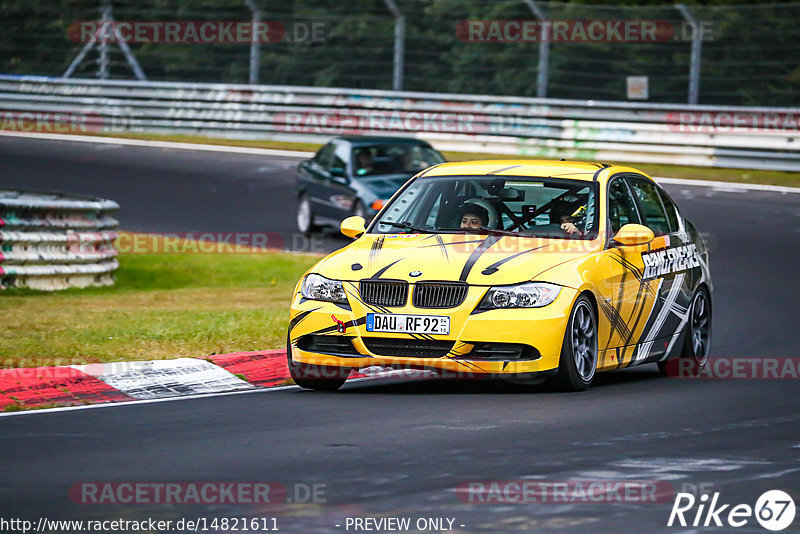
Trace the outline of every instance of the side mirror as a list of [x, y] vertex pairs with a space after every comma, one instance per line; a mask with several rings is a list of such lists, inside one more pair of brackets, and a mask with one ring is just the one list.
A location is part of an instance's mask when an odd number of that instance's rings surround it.
[[344, 183], [348, 182], [346, 175], [346, 169], [339, 167], [332, 167], [329, 171], [330, 176], [335, 180]]
[[644, 245], [652, 242], [655, 237], [652, 230], [642, 225], [630, 223], [623, 226], [612, 239], [613, 242], [623, 246], [627, 246]]
[[348, 237], [357, 238], [364, 234], [365, 230], [365, 224], [366, 222], [364, 218], [359, 216], [351, 216], [342, 221], [340, 228], [342, 234]]

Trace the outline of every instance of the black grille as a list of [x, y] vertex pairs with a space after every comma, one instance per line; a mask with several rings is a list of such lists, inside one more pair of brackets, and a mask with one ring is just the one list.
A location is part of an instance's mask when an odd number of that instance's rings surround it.
[[445, 356], [452, 348], [455, 342], [451, 341], [440, 341], [436, 340], [432, 341], [408, 339], [374, 338], [365, 337], [362, 340], [369, 351], [377, 355], [384, 356], [412, 357], [425, 358], [437, 358]]
[[513, 343], [476, 343], [471, 351], [458, 357], [460, 359], [476, 360], [499, 361], [526, 360], [535, 360], [541, 357], [537, 349], [529, 345]]
[[420, 308], [452, 308], [460, 305], [466, 299], [468, 288], [467, 284], [462, 283], [432, 282], [420, 282], [415, 285], [412, 302], [414, 306]]
[[383, 306], [392, 306], [397, 307], [406, 305], [408, 296], [408, 283], [401, 281], [384, 281], [362, 280], [359, 286], [361, 297], [365, 303], [372, 305]]
[[355, 349], [351, 342], [352, 338], [343, 336], [333, 335], [308, 335], [300, 338], [297, 345], [301, 350], [318, 353], [327, 354], [361, 356]]

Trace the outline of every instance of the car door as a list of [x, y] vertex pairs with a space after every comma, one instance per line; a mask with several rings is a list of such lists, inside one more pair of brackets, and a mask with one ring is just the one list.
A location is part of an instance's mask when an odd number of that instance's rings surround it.
[[599, 365], [604, 368], [622, 367], [637, 363], [636, 345], [644, 330], [645, 325], [656, 303], [658, 294], [658, 282], [644, 278], [644, 269], [642, 254], [649, 250], [649, 245], [623, 246], [614, 243], [612, 238], [626, 223], [641, 224], [645, 223], [625, 175], [615, 175], [609, 180], [606, 190], [606, 223], [608, 230], [607, 246], [603, 254], [606, 277], [598, 287], [599, 292], [598, 305], [600, 316], [601, 340]]
[[301, 162], [298, 168], [298, 188], [300, 193], [305, 193], [308, 197], [311, 203], [312, 211], [318, 214], [322, 214], [326, 206], [325, 200], [326, 190], [326, 186], [328, 179], [328, 169], [330, 166], [336, 146], [333, 142], [329, 142], [319, 149], [312, 159]]
[[690, 242], [690, 237], [683, 227], [682, 220], [673, 202], [663, 190], [651, 181], [631, 175], [628, 180], [645, 225], [652, 229], [656, 237], [648, 252], [643, 254], [644, 279], [658, 281], [659, 297], [640, 337], [637, 349], [637, 359], [644, 361], [657, 361], [673, 348], [688, 318], [688, 310], [692, 294], [692, 272], [697, 265], [696, 245]]
[[336, 146], [333, 156], [327, 168], [328, 173], [324, 185], [324, 197], [326, 201], [326, 209], [322, 214], [336, 223], [351, 215], [356, 193], [352, 186], [350, 159], [351, 147], [350, 143], [339, 142]]

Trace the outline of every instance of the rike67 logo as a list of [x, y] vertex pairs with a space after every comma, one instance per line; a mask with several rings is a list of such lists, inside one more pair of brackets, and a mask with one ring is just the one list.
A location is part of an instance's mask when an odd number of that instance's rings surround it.
[[666, 526], [719, 527], [731, 527], [738, 528], [750, 524], [753, 517], [763, 528], [773, 531], [781, 531], [790, 526], [794, 520], [796, 509], [792, 497], [782, 490], [771, 490], [762, 494], [757, 500], [754, 507], [747, 504], [724, 504], [720, 502], [720, 493], [716, 492], [711, 496], [703, 494], [698, 498], [691, 494], [682, 492], [677, 494]]

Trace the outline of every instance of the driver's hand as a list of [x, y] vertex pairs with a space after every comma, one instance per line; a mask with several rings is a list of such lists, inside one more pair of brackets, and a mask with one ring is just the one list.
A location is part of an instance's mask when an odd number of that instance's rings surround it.
[[564, 231], [570, 234], [575, 233], [580, 231], [578, 229], [573, 223], [569, 222], [565, 222], [561, 224], [560, 228]]

